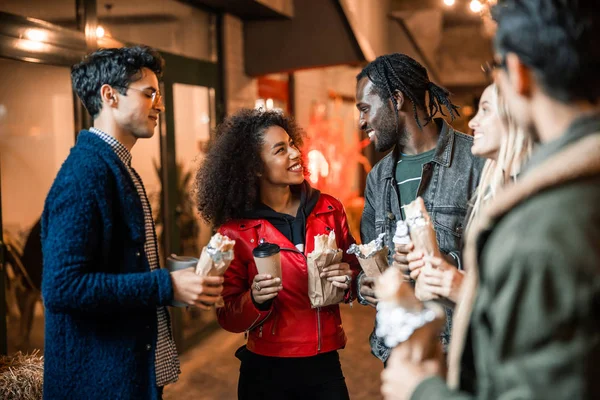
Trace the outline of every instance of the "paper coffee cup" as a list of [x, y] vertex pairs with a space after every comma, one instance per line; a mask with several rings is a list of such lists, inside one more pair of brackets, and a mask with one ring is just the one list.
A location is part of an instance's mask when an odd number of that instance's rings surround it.
[[253, 250], [253, 255], [256, 265], [259, 274], [268, 274], [275, 278], [282, 278], [281, 270], [280, 247], [276, 244], [264, 242]]
[[[170, 273], [172, 272], [188, 268], [193, 267], [195, 268], [198, 262], [198, 258], [185, 256], [178, 256], [173, 254], [167, 258], [166, 266]], [[173, 300], [171, 303], [172, 306], [177, 307], [186, 307], [187, 305], [181, 302], [177, 302]]]

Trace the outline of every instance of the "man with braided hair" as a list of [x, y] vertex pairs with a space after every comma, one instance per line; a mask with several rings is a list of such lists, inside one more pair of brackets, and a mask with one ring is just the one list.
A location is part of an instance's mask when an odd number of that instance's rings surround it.
[[[357, 76], [356, 104], [360, 114], [360, 128], [367, 132], [377, 151], [382, 152], [394, 149], [375, 166], [368, 176], [365, 193], [365, 204], [361, 222], [361, 239], [363, 243], [369, 242], [382, 233], [386, 233], [388, 249], [394, 249], [393, 238], [397, 220], [405, 218], [403, 207], [413, 201], [417, 196], [421, 196], [434, 223], [438, 242], [441, 251], [456, 268], [461, 269], [460, 247], [467, 204], [477, 187], [484, 160], [471, 155], [472, 137], [456, 131], [443, 118], [434, 118], [438, 113], [445, 116], [444, 107], [452, 120], [458, 115], [458, 107], [451, 103], [447, 90], [430, 81], [427, 70], [415, 60], [406, 55], [397, 53], [381, 56], [367, 65]], [[389, 254], [390, 261], [402, 270], [408, 280], [418, 278], [419, 268], [423, 265], [422, 254], [413, 251], [413, 245], [409, 244]], [[373, 288], [375, 279], [361, 275], [359, 279], [359, 300], [361, 304], [375, 306], [377, 301]], [[372, 353], [386, 363], [390, 350], [373, 331], [371, 338]], [[448, 323], [440, 338], [445, 349], [449, 341], [452, 310], [447, 308]], [[437, 298], [437, 294], [431, 293], [430, 297]]]

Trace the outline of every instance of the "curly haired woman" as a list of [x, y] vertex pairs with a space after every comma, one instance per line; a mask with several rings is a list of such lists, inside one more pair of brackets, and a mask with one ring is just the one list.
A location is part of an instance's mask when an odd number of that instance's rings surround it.
[[[236, 355], [241, 361], [238, 395], [240, 399], [349, 399], [337, 351], [346, 345], [338, 304], [312, 309], [308, 294], [307, 256], [314, 248], [314, 236], [335, 231], [338, 248], [345, 250], [354, 242], [348, 228], [345, 211], [339, 201], [312, 188], [305, 179], [306, 171], [301, 156], [302, 132], [292, 119], [278, 112], [245, 109], [226, 119], [217, 129], [216, 137], [197, 175], [199, 211], [206, 220], [219, 227], [219, 232], [235, 240], [235, 258], [225, 275], [223, 295], [225, 306], [217, 310], [219, 325], [231, 332], [247, 332], [247, 345], [237, 350]], [[345, 254], [341, 263], [327, 267], [322, 275], [335, 286], [346, 291], [344, 302], [351, 302], [356, 289], [353, 283], [359, 269], [357, 261]], [[252, 251], [263, 240], [281, 247], [282, 279], [258, 272]]]

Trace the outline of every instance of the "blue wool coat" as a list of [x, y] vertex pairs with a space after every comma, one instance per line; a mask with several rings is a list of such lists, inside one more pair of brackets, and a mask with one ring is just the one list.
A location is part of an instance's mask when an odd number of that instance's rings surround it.
[[79, 135], [76, 143], [60, 170], [47, 197], [42, 218], [42, 244], [44, 261], [42, 291], [45, 308], [45, 344], [44, 399], [157, 399], [154, 364], [157, 335], [157, 306], [168, 305], [174, 296], [168, 271], [160, 269], [151, 272], [144, 251], [145, 231], [142, 204], [126, 168], [108, 144], [92, 133], [84, 130]]

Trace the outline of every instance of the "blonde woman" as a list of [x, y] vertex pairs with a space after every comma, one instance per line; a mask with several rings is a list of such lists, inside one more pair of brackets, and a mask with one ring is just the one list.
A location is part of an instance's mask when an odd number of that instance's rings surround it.
[[[478, 112], [469, 123], [469, 127], [474, 131], [474, 142], [471, 150], [474, 155], [488, 159], [483, 169], [479, 185], [466, 218], [467, 222], [466, 229], [470, 228], [487, 202], [494, 197], [499, 189], [505, 184], [515, 179], [519, 172], [520, 165], [528, 158], [532, 147], [532, 142], [514, 123], [494, 83], [484, 90], [480, 99]], [[447, 299], [456, 305], [463, 279], [464, 271], [449, 265], [444, 260], [436, 258], [424, 258], [421, 252], [413, 252], [408, 255], [409, 265], [412, 279], [422, 279], [424, 284], [422, 288], [437, 297]], [[426, 260], [441, 268], [425, 270], [420, 270]]]

